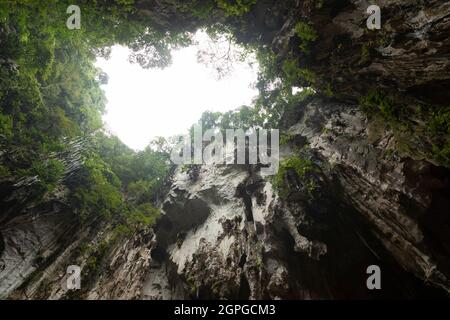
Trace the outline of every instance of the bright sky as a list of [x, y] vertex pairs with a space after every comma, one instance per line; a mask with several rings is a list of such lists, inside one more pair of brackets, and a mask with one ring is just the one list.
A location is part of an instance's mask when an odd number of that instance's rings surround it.
[[[167, 137], [177, 134], [184, 134], [189, 127], [199, 119], [203, 111], [228, 111], [245, 104], [249, 105], [258, 92], [252, 86], [256, 81], [256, 66], [251, 67], [245, 62], [236, 64], [232, 73], [222, 80], [218, 80], [211, 69], [197, 62], [197, 47], [194, 46], [178, 50], [173, 52], [173, 64], [165, 69], [144, 69], [136, 64], [128, 63], [129, 48], [117, 46], [113, 48], [110, 60], [98, 59], [96, 65], [109, 75], [109, 83], [103, 87], [108, 101], [104, 121], [111, 132], [115, 134], [128, 146], [136, 150], [143, 150], [154, 136], [163, 136]], [[196, 36], [201, 46], [203, 41], [207, 41], [205, 35], [200, 33]]]

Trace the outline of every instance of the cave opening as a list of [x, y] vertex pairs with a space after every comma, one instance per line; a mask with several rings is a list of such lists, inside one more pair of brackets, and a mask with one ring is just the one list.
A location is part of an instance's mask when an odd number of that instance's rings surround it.
[[102, 88], [105, 92], [107, 100], [106, 109], [103, 120], [107, 128], [123, 142], [134, 150], [143, 150], [156, 137], [169, 137], [185, 134], [193, 124], [197, 122], [203, 112], [224, 112], [236, 109], [244, 105], [250, 105], [258, 93], [254, 85], [257, 80], [258, 65], [254, 54], [249, 52], [223, 35], [213, 39], [204, 30], [199, 30], [192, 35], [192, 45], [185, 47], [171, 49], [172, 63], [162, 68], [143, 68], [138, 64], [130, 62], [131, 49], [120, 45], [113, 46], [109, 58], [97, 57], [96, 66], [101, 69]]

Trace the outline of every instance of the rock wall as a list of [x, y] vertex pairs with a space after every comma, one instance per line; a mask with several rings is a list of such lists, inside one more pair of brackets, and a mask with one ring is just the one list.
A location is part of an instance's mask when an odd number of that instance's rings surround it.
[[[36, 202], [30, 188], [36, 180], [32, 177], [19, 181], [0, 181], [0, 298], [23, 299], [196, 299], [219, 298], [266, 299], [311, 299], [448, 297], [450, 286], [449, 169], [430, 158], [424, 150], [431, 149], [433, 141], [419, 131], [415, 135], [408, 131], [400, 133], [379, 118], [367, 118], [355, 101], [372, 89], [389, 92], [408, 113], [405, 117], [414, 123], [413, 128], [424, 128], [426, 118], [416, 118], [419, 104], [443, 106], [448, 103], [449, 93], [450, 5], [448, 1], [432, 0], [411, 0], [378, 1], [382, 11], [383, 30], [372, 32], [365, 30], [366, 12], [369, 2], [360, 0], [324, 1], [267, 1], [258, 2], [242, 21], [248, 22], [237, 36], [239, 41], [271, 46], [281, 61], [292, 55], [317, 76], [315, 86], [321, 91], [328, 87], [333, 91], [335, 101], [319, 95], [300, 104], [289, 118], [283, 120], [291, 139], [281, 150], [283, 159], [293, 155], [310, 159], [316, 168], [305, 177], [291, 171], [285, 181], [290, 190], [282, 198], [274, 191], [270, 177], [263, 176], [257, 166], [202, 166], [176, 170], [167, 196], [161, 205], [163, 216], [153, 230], [145, 230], [121, 239], [114, 239], [111, 225], [94, 220], [82, 226], [66, 204], [66, 189], [62, 186], [42, 201]], [[164, 25], [177, 16], [174, 1], [137, 1], [137, 8], [157, 24]], [[301, 51], [293, 28], [300, 18], [310, 23], [320, 35], [308, 55]], [[81, 291], [68, 291], [66, 268], [74, 264], [80, 265], [84, 270]], [[374, 264], [380, 266], [382, 273], [382, 290], [366, 290], [367, 267]], [[81, 161], [76, 141], [73, 153], [55, 156], [65, 161], [67, 179], [75, 173]], [[198, 26], [187, 18], [179, 23], [181, 28], [194, 29]], [[403, 152], [405, 139], [413, 150]], [[2, 152], [1, 157], [14, 156], [14, 152]], [[312, 191], [307, 181], [313, 181], [315, 186]]]
[[[300, 50], [296, 49], [301, 64], [315, 73], [324, 88], [328, 85], [343, 98], [357, 99], [371, 89], [395, 91], [400, 91], [402, 96], [412, 96], [419, 100], [438, 105], [447, 105], [449, 98], [448, 90], [450, 65], [449, 61], [450, 37], [450, 5], [449, 1], [433, 0], [382, 0], [376, 1], [356, 0], [322, 1], [290, 1], [288, 13], [283, 13], [283, 27], [271, 38], [272, 44], [281, 53], [286, 53], [294, 47], [298, 47], [298, 39], [295, 35], [294, 26], [299, 20], [311, 23], [319, 36], [310, 53], [306, 54]], [[366, 27], [367, 9], [373, 3], [381, 8], [381, 30], [369, 31]], [[262, 1], [259, 6], [265, 6]]]
[[[259, 166], [241, 165], [193, 166], [188, 169], [178, 168], [174, 174], [168, 195], [161, 205], [164, 214], [153, 230], [145, 230], [131, 237], [111, 242], [111, 226], [91, 224], [83, 227], [73, 223], [73, 216], [57, 203], [64, 203], [56, 197], [30, 210], [30, 214], [18, 215], [2, 226], [1, 289], [3, 297], [63, 299], [67, 298], [108, 299], [186, 299], [235, 298], [250, 299], [396, 298], [447, 297], [449, 290], [449, 222], [446, 210], [449, 206], [449, 170], [423, 161], [400, 156], [386, 151], [395, 148], [395, 138], [387, 128], [370, 122], [357, 105], [345, 104], [322, 98], [313, 98], [300, 105], [295, 116], [289, 119], [289, 143], [281, 148], [282, 159], [294, 155], [311, 159], [317, 169], [311, 175], [317, 186], [311, 193], [304, 178], [292, 172], [286, 182], [289, 187], [289, 194], [281, 199], [273, 189], [270, 177], [261, 175]], [[89, 269], [81, 291], [66, 291], [67, 267], [73, 263]], [[366, 286], [367, 266], [380, 265], [382, 272], [382, 290], [369, 291]], [[81, 250], [84, 245], [97, 249], [94, 253], [87, 254]], [[92, 255], [98, 258], [95, 270], [90, 264]], [[100, 250], [102, 242], [109, 244]], [[55, 194], [63, 197], [63, 191]]]
[[[449, 171], [424, 162], [401, 158], [386, 153], [388, 145], [394, 143], [389, 131], [381, 132], [375, 142], [369, 143], [373, 128], [367, 125], [367, 120], [357, 107], [314, 98], [303, 106], [296, 122], [289, 131], [296, 142], [284, 147], [282, 154], [286, 157], [295, 153], [297, 148], [308, 145], [308, 154], [321, 170], [315, 174], [319, 186], [311, 200], [300, 177], [295, 177], [288, 199], [282, 199], [274, 193], [269, 177], [262, 177], [258, 168], [253, 166], [201, 166], [195, 176], [179, 169], [176, 173], [171, 191], [163, 205], [164, 215], [155, 232], [158, 245], [153, 252], [153, 259], [167, 272], [156, 281], [151, 276], [148, 280], [147, 288], [164, 278], [164, 288], [179, 287], [180, 279], [184, 282], [184, 298], [285, 298], [305, 299], [330, 298], [359, 298], [444, 296], [449, 292], [448, 267], [448, 248], [435, 246], [430, 243], [448, 243], [448, 217], [444, 214], [448, 204], [448, 183]], [[372, 264], [380, 265], [383, 273], [383, 290], [378, 293], [366, 289], [366, 268]], [[149, 294], [151, 298], [170, 298], [170, 294]]]
[[[49, 158], [60, 160], [64, 167], [64, 173], [56, 189], [40, 198], [35, 187], [38, 182], [37, 176], [25, 177], [16, 180], [12, 178], [0, 180], [0, 299], [5, 297], [29, 279], [40, 266], [50, 263], [75, 240], [79, 229], [79, 222], [76, 216], [71, 211], [67, 202], [67, 197], [69, 190], [65, 183], [75, 174], [82, 164], [82, 153], [84, 146], [83, 139], [67, 141], [68, 149], [65, 153], [51, 154]], [[23, 151], [18, 147], [2, 146], [0, 156], [2, 161], [17, 161]]]

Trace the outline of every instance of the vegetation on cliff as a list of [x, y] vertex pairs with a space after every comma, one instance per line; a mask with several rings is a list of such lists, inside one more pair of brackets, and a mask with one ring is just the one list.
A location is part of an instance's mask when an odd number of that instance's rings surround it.
[[[351, 39], [332, 35], [325, 40], [327, 30], [322, 29], [324, 17], [329, 18], [342, 7], [337, 1], [323, 2], [300, 8], [292, 1], [221, 0], [159, 1], [152, 5], [145, 1], [124, 0], [106, 1], [77, 1], [82, 8], [82, 29], [70, 31], [66, 26], [68, 1], [19, 0], [0, 2], [0, 141], [2, 148], [0, 178], [17, 181], [27, 177], [35, 177], [35, 198], [39, 200], [62, 184], [69, 188], [70, 205], [83, 222], [95, 217], [114, 220], [120, 228], [128, 232], [134, 228], [154, 223], [158, 213], [153, 206], [171, 169], [168, 153], [168, 140], [157, 139], [141, 152], [132, 151], [103, 128], [101, 118], [106, 101], [100, 86], [107, 77], [92, 64], [97, 56], [107, 57], [112, 44], [124, 44], [133, 50], [130, 60], [146, 68], [163, 68], [171, 63], [170, 50], [191, 44], [193, 32], [204, 27], [211, 35], [224, 34], [256, 55], [259, 63], [258, 87], [259, 95], [254, 104], [223, 114], [206, 111], [200, 120], [206, 127], [239, 128], [259, 127], [277, 128], [301, 107], [301, 102], [310, 95], [318, 92], [337, 99], [357, 101], [360, 97], [360, 104], [369, 117], [383, 117], [393, 129], [403, 134], [419, 130], [416, 136], [405, 142], [407, 152], [431, 160], [440, 165], [449, 166], [449, 110], [441, 105], [412, 99], [413, 109], [403, 106], [395, 94], [364, 86], [354, 79], [353, 62], [346, 60], [354, 48], [358, 47], [357, 67], [366, 64], [376, 55], [375, 47], [387, 44], [391, 40], [387, 34], [375, 35], [365, 30], [360, 41], [367, 40], [367, 44], [354, 44]], [[67, 141], [83, 138], [82, 167], [76, 175], [66, 178], [67, 166], [53, 156], [68, 151]], [[291, 171], [303, 178], [311, 168], [311, 162], [296, 157], [283, 161], [275, 186], [283, 193], [286, 175]], [[286, 36], [285, 24], [290, 21], [292, 35]], [[273, 22], [266, 15], [273, 9]], [[301, 92], [293, 93], [293, 87], [303, 88]], [[306, 180], [308, 191], [315, 187]], [[425, 143], [415, 143], [425, 136]]]
[[[0, 134], [4, 151], [0, 173], [5, 178], [37, 177], [36, 188], [36, 200], [55, 189], [64, 177], [65, 166], [50, 155], [67, 151], [66, 142], [82, 137], [85, 142], [82, 152], [83, 166], [78, 174], [65, 182], [70, 189], [70, 201], [83, 222], [93, 214], [106, 218], [132, 216], [131, 220], [146, 221], [148, 204], [153, 203], [170, 169], [166, 140], [158, 139], [144, 151], [135, 153], [103, 129], [101, 118], [105, 104], [105, 98], [100, 86], [107, 77], [92, 64], [97, 56], [108, 56], [110, 45], [123, 44], [133, 49], [131, 60], [145, 67], [163, 67], [171, 63], [170, 50], [176, 47], [190, 44], [193, 30], [205, 26], [211, 34], [226, 33], [236, 41], [246, 37], [247, 52], [257, 52], [261, 66], [258, 85], [261, 95], [255, 105], [221, 115], [209, 113], [205, 113], [201, 121], [225, 128], [229, 127], [276, 126], [287, 106], [293, 107], [298, 100], [291, 92], [292, 82], [296, 80], [292, 73], [306, 74], [291, 64], [283, 67], [285, 81], [278, 82], [279, 75], [274, 67], [274, 54], [260, 49], [245, 30], [243, 17], [257, 1], [196, 1], [175, 4], [173, 15], [177, 18], [169, 25], [157, 19], [149, 20], [146, 16], [146, 9], [135, 1], [82, 2], [82, 29], [70, 31], [66, 26], [68, 1], [29, 1], [1, 2], [0, 31], [0, 60], [2, 64], [0, 71]], [[311, 40], [311, 29], [298, 27], [299, 33], [304, 35], [305, 40]], [[14, 151], [16, 156], [7, 156]]]
[[[140, 51], [144, 47], [137, 39], [147, 29], [142, 23], [125, 19], [130, 10], [129, 1], [119, 1], [107, 6], [95, 6], [88, 0], [83, 6], [83, 29], [73, 31], [66, 27], [68, 1], [16, 1], [0, 3], [0, 113], [0, 136], [3, 153], [0, 173], [3, 179], [37, 177], [35, 187], [37, 201], [60, 184], [67, 168], [57, 159], [53, 159], [52, 155], [63, 153], [68, 150], [67, 141], [83, 138], [85, 142], [81, 151], [83, 165], [77, 174], [64, 182], [70, 190], [69, 201], [71, 208], [78, 213], [81, 221], [86, 221], [95, 215], [108, 219], [114, 218], [117, 223], [130, 227], [152, 223], [157, 214], [152, 205], [169, 170], [168, 155], [163, 149], [164, 141], [158, 140], [144, 151], [137, 153], [131, 150], [116, 138], [105, 131], [102, 126], [101, 116], [104, 110], [105, 98], [100, 86], [104, 75], [93, 64], [96, 57], [108, 55], [108, 46], [120, 42]], [[131, 58], [147, 66], [162, 65], [168, 63], [166, 58], [157, 61], [143, 60], [137, 54]], [[167, 41], [154, 34], [153, 41]], [[170, 40], [171, 45], [178, 42], [179, 38]], [[169, 50], [163, 45], [159, 48], [163, 51]]]

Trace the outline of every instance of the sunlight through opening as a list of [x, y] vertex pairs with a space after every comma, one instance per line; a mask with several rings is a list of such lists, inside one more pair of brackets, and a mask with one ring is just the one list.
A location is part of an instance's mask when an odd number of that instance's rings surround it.
[[257, 66], [253, 59], [248, 58], [244, 61], [234, 61], [232, 70], [225, 77], [218, 79], [217, 74], [213, 69], [199, 62], [197, 58], [197, 52], [208, 46], [209, 37], [203, 32], [198, 32], [195, 37], [196, 44], [189, 47], [172, 51], [173, 63], [165, 69], [143, 69], [137, 64], [133, 64], [128, 61], [130, 49], [119, 46], [113, 47], [111, 56], [108, 60], [101, 58], [97, 59], [96, 66], [108, 74], [109, 80], [103, 87], [107, 98], [106, 113], [103, 118], [107, 128], [130, 147], [136, 150], [143, 150], [153, 138], [157, 136], [167, 137], [185, 133], [192, 124], [196, 122], [204, 111], [226, 111], [235, 109], [243, 105], [250, 105], [257, 92], [253, 85], [256, 81]]

